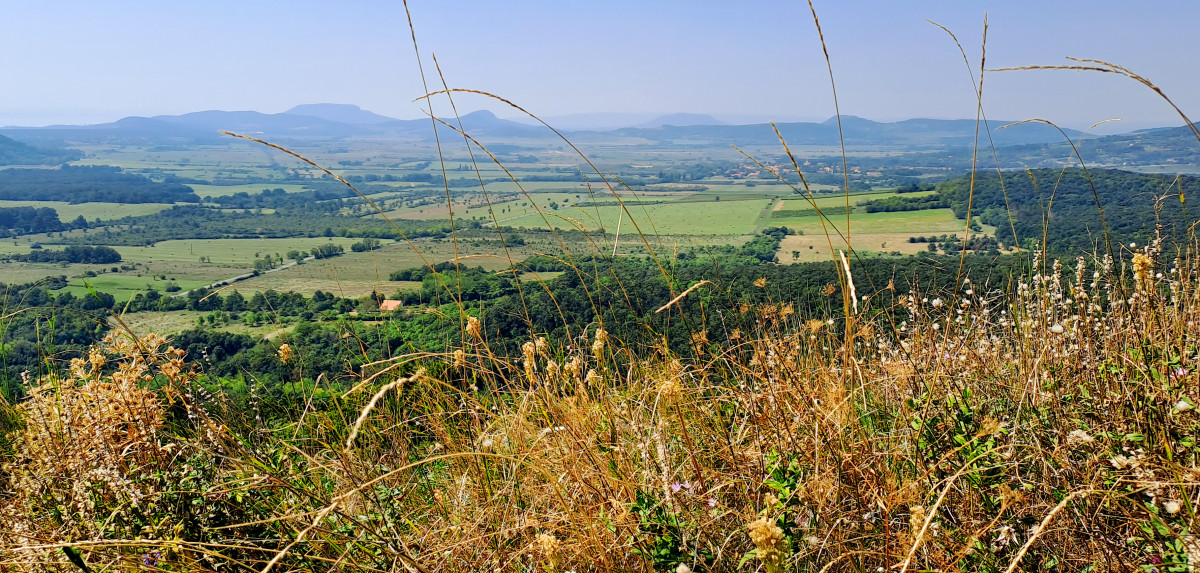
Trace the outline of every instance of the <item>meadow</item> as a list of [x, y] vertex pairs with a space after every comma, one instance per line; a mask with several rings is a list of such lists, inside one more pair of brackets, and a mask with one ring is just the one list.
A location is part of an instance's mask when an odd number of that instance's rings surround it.
[[170, 208], [172, 204], [154, 203], [131, 204], [92, 202], [75, 204], [59, 201], [11, 201], [5, 200], [0, 202], [0, 208], [24, 207], [47, 208], [55, 209], [61, 221], [69, 223], [81, 215], [90, 222], [99, 219], [104, 221], [122, 218], [128, 216], [135, 216], [152, 214]]
[[506, 218], [503, 224], [515, 227], [545, 228], [547, 224], [560, 229], [580, 228], [591, 231], [602, 228], [611, 233], [615, 232], [620, 218], [623, 232], [632, 233], [635, 227], [648, 236], [723, 236], [752, 234], [759, 225], [759, 215], [772, 205], [771, 201], [759, 199], [739, 201], [722, 199], [708, 202], [681, 201], [653, 204], [629, 204], [624, 209], [618, 205], [610, 205], [591, 207], [560, 206], [558, 210]]

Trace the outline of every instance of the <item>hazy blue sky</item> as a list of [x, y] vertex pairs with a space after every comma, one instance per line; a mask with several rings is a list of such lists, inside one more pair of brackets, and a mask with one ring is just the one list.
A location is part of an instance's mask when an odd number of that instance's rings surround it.
[[[209, 0], [201, 2], [44, 0], [6, 3], [0, 23], [0, 125], [102, 122], [130, 115], [173, 114], [208, 109], [280, 112], [300, 103], [352, 103], [399, 119], [421, 116], [412, 100], [423, 93], [401, 1]], [[779, 119], [826, 118], [834, 113], [827, 74], [809, 7], [804, 1], [614, 0], [410, 0], [426, 73], [434, 72], [429, 55], [436, 54], [450, 85], [493, 91], [545, 116], [590, 112], [691, 112]], [[1200, 42], [1195, 31], [1200, 1], [815, 0], [833, 63], [843, 113], [884, 121], [915, 117], [974, 117], [973, 93], [965, 65], [950, 38], [924, 20], [931, 19], [951, 28], [964, 44], [977, 70], [984, 13], [989, 13], [988, 67], [1063, 63], [1066, 56], [1106, 59], [1126, 66], [1156, 81], [1184, 109], [1200, 119]], [[1181, 123], [1163, 103], [1132, 81], [1112, 76], [1071, 72], [996, 72], [985, 77], [985, 108], [995, 120], [1043, 117], [1077, 127], [1113, 117], [1125, 118], [1124, 129]], [[461, 98], [460, 109], [491, 108], [503, 117], [514, 114], [479, 98]]]

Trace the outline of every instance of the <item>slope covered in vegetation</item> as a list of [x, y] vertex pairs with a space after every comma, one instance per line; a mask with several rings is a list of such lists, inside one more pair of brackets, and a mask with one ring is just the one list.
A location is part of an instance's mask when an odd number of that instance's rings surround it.
[[[443, 353], [402, 353], [358, 368], [350, 388], [305, 378], [303, 352], [284, 343], [272, 357], [285, 377], [292, 408], [265, 415], [255, 382], [235, 401], [162, 339], [115, 331], [61, 375], [41, 379], [28, 400], [5, 408], [4, 538], [0, 559], [9, 568], [68, 571], [78, 567], [159, 570], [296, 570], [553, 571], [898, 570], [1130, 570], [1145, 566], [1185, 567], [1200, 556], [1192, 528], [1200, 479], [1200, 417], [1195, 410], [1200, 362], [1200, 262], [1195, 251], [1165, 254], [1154, 244], [1134, 251], [1129, 268], [1110, 259], [1070, 266], [1034, 261], [1033, 271], [997, 286], [963, 280], [958, 288], [896, 294], [892, 285], [869, 289], [852, 265], [835, 280], [861, 297], [817, 316], [799, 316], [791, 301], [766, 299], [734, 309], [745, 325], [714, 343], [707, 329], [691, 329], [683, 352], [672, 350], [681, 335], [666, 329], [658, 346], [630, 345], [610, 333], [619, 327], [602, 316], [557, 344], [535, 333], [512, 355], [489, 343], [489, 325], [462, 313], [457, 345]], [[705, 306], [702, 284], [661, 311], [676, 316], [684, 300]]]

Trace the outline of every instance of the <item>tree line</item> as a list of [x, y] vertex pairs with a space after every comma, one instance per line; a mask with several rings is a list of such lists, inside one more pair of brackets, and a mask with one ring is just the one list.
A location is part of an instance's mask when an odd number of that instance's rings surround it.
[[62, 201], [74, 204], [89, 202], [135, 203], [168, 203], [185, 202], [197, 203], [201, 201], [192, 188], [180, 184], [156, 182], [144, 176], [123, 172], [119, 167], [101, 166], [73, 166], [65, 165], [55, 169], [10, 169], [0, 170], [0, 200], [25, 200]]

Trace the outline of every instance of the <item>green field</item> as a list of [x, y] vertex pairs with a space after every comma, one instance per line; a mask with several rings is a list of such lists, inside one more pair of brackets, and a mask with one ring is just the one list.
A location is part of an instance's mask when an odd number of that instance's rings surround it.
[[[414, 244], [420, 251], [419, 255], [405, 242], [388, 243], [380, 250], [356, 253], [348, 251], [343, 255], [328, 259], [308, 261], [300, 265], [265, 274], [236, 283], [234, 287], [243, 292], [259, 291], [271, 289], [278, 291], [292, 291], [309, 294], [319, 290], [350, 298], [369, 295], [373, 291], [389, 296], [400, 288], [415, 288], [417, 284], [388, 281], [388, 277], [393, 271], [451, 260], [454, 256], [454, 246], [449, 239], [418, 240]], [[481, 246], [471, 240], [461, 240], [459, 244], [459, 257], [466, 265], [483, 267], [490, 270], [510, 269], [510, 263], [492, 247]], [[531, 247], [513, 249], [513, 257], [519, 262], [534, 252]]]
[[[962, 231], [965, 227], [965, 221], [956, 218], [950, 209], [932, 209], [928, 210], [895, 212], [878, 212], [874, 213], [856, 212], [850, 216], [850, 229], [852, 233], [909, 233], [927, 235], [952, 233]], [[824, 230], [820, 219], [815, 215], [795, 218], [770, 219], [772, 225], [783, 225], [807, 234], [821, 234]], [[845, 230], [846, 219], [844, 215], [829, 216], [827, 224], [831, 229]]]
[[[621, 206], [587, 207], [563, 207], [545, 214], [549, 224], [557, 228], [568, 229], [581, 227], [590, 231], [602, 227], [611, 233], [615, 232], [620, 217], [622, 234], [634, 234], [640, 229], [641, 233], [649, 235], [741, 235], [753, 233], [764, 210], [771, 207], [773, 200], [758, 199], [743, 201], [726, 200], [709, 202], [677, 202], [648, 205], [628, 205], [629, 216], [624, 216]], [[546, 228], [547, 224], [539, 215], [531, 214], [502, 219], [501, 224], [516, 227]]]
[[[594, 196], [589, 194], [586, 188], [568, 191], [552, 192], [540, 191], [527, 196], [511, 191], [493, 194], [489, 185], [489, 197], [485, 199], [482, 193], [460, 193], [453, 205], [455, 217], [470, 220], [490, 221], [492, 217], [488, 208], [488, 198], [491, 200], [491, 209], [497, 219], [507, 219], [519, 216], [536, 214], [537, 210], [552, 211], [551, 203], [559, 204], [559, 210], [577, 203], [594, 202], [610, 202], [615, 200], [611, 193], [604, 188], [594, 189]], [[443, 220], [449, 218], [449, 210], [443, 201], [433, 204], [411, 207], [405, 207], [388, 210], [385, 214], [390, 218], [421, 220]], [[656, 200], [671, 201], [689, 194], [680, 192], [632, 192], [626, 191], [620, 194], [623, 200]]]
[[[210, 313], [183, 310], [167, 312], [140, 312], [121, 315], [120, 321], [137, 335], [144, 335], [152, 332], [166, 336], [170, 336], [198, 327], [198, 320]], [[268, 322], [255, 327], [236, 321], [232, 321], [227, 324], [220, 324], [211, 328], [237, 334], [245, 334], [256, 337], [272, 338], [287, 331], [291, 325]], [[110, 324], [117, 325], [117, 319], [111, 319]]]
[[52, 208], [56, 210], [61, 221], [70, 222], [81, 215], [90, 222], [98, 218], [102, 220], [119, 219], [128, 216], [140, 216], [152, 214], [171, 208], [173, 204], [155, 203], [131, 204], [94, 202], [74, 204], [58, 201], [0, 201], [0, 208], [26, 207], [45, 208]]
[[163, 241], [149, 247], [115, 247], [125, 260], [148, 263], [199, 263], [199, 256], [207, 257], [211, 262], [203, 265], [242, 268], [247, 269], [252, 268], [256, 259], [268, 254], [284, 256], [290, 250], [310, 250], [314, 247], [332, 242], [341, 245], [349, 252], [350, 246], [359, 240], [340, 237], [317, 237], [313, 238], [251, 239], [198, 239]]
[[113, 295], [118, 302], [124, 302], [137, 293], [153, 289], [165, 293], [166, 284], [173, 283], [185, 291], [207, 285], [209, 281], [192, 279], [162, 280], [154, 277], [115, 273], [107, 273], [91, 277], [80, 277], [70, 280], [67, 287], [59, 292], [68, 292], [81, 297], [90, 296], [88, 286], [97, 291]]
[[244, 192], [250, 195], [256, 195], [261, 193], [265, 189], [271, 189], [281, 188], [289, 192], [298, 192], [304, 190], [304, 186], [299, 184], [286, 184], [259, 183], [255, 184], [219, 185], [188, 184], [188, 186], [195, 190], [196, 195], [202, 198], [209, 196], [214, 197], [229, 196], [240, 192]]

